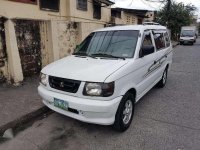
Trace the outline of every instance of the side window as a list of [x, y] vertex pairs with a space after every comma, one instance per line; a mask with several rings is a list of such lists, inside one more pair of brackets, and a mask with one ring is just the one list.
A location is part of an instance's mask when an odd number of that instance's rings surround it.
[[93, 18], [97, 19], [101, 19], [101, 3], [99, 3], [95, 1], [93, 1], [93, 9], [94, 7], [93, 12]]
[[60, 1], [58, 0], [50, 0], [52, 1], [46, 0], [39, 0], [40, 4], [39, 2], [40, 6], [41, 11], [42, 10], [51, 11], [59, 12]]
[[[146, 48], [145, 49], [147, 48], [154, 47], [153, 44], [151, 34], [151, 32], [147, 31], [149, 32], [145, 32], [143, 38], [142, 48]], [[154, 52], [150, 52], [149, 54], [148, 52], [148, 55], [152, 53]]]
[[87, 11], [87, 0], [77, 0], [77, 8], [78, 10]]
[[166, 47], [169, 47], [170, 45], [170, 40], [169, 36], [167, 32], [164, 33], [166, 43]]
[[154, 32], [154, 36], [155, 44], [157, 51], [162, 49], [165, 48], [165, 41], [163, 33], [159, 33], [155, 32], [157, 33]]
[[152, 40], [150, 32], [146, 32], [145, 34], [144, 32], [144, 38], [142, 46], [153, 46]]

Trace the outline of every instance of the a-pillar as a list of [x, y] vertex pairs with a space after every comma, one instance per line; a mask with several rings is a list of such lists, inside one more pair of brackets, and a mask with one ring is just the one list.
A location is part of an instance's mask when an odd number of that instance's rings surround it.
[[8, 59], [9, 76], [10, 80], [11, 83], [17, 86], [18, 85], [23, 81], [23, 76], [21, 63], [19, 53], [15, 31], [14, 24], [12, 20], [8, 19], [4, 24], [5, 28], [6, 46], [7, 53]]

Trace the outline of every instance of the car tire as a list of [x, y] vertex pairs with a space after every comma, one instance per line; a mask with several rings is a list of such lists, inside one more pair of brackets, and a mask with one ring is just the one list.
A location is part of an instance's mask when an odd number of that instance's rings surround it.
[[127, 92], [123, 97], [119, 105], [117, 112], [115, 116], [115, 121], [113, 125], [113, 128], [117, 131], [122, 132], [126, 131], [129, 127], [132, 121], [132, 120], [134, 113], [134, 109], [135, 95], [131, 93]]
[[168, 69], [166, 68], [163, 73], [161, 80], [158, 82], [156, 86], [159, 88], [163, 88], [166, 84], [167, 79], [167, 75]]

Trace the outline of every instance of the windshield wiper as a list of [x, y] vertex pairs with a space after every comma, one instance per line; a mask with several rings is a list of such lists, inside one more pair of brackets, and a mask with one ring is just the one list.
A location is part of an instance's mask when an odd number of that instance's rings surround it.
[[91, 54], [91, 56], [100, 57], [113, 58], [126, 60], [124, 59], [126, 58], [122, 57], [114, 56], [109, 54], [101, 53], [94, 53], [96, 54]]
[[75, 52], [77, 53], [73, 53], [73, 55], [80, 56], [84, 56], [92, 58], [97, 59], [97, 58], [91, 55], [86, 54], [88, 53], [80, 52]]

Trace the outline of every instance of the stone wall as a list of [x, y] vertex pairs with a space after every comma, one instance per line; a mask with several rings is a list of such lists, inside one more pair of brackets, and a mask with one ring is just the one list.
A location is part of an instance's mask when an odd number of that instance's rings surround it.
[[76, 46], [78, 42], [78, 37], [79, 33], [78, 28], [78, 23], [74, 22], [61, 21], [57, 21], [56, 24], [56, 34], [53, 34], [53, 36], [57, 36], [57, 43], [54, 43], [58, 45], [56, 47], [59, 49], [57, 50], [59, 54], [59, 58], [62, 58], [69, 55], [73, 53], [74, 49]]

